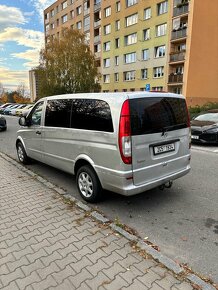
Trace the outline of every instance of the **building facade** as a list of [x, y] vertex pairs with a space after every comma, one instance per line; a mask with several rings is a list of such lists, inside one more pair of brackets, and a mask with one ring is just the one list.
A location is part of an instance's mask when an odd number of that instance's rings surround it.
[[61, 29], [65, 27], [81, 30], [85, 35], [91, 49], [95, 55], [101, 77], [101, 87], [103, 92], [146, 90], [167, 91], [185, 94], [189, 105], [203, 104], [209, 101], [218, 101], [218, 96], [215, 96], [218, 86], [218, 0], [207, 1], [203, 0], [116, 0], [109, 1], [105, 0], [58, 0], [44, 11], [45, 39], [49, 36], [59, 38]]
[[35, 70], [34, 69], [29, 71], [29, 78], [30, 94], [30, 101], [33, 102], [36, 100], [39, 95], [39, 79], [37, 75]]

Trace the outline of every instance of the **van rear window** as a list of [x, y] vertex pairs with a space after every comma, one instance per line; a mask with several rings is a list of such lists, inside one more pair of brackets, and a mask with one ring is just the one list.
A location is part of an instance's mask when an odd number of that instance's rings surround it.
[[137, 135], [157, 133], [166, 131], [170, 131], [184, 128], [188, 127], [188, 115], [186, 107], [186, 103], [184, 99], [167, 97], [144, 97], [146, 98], [131, 99], [130, 102], [131, 126], [132, 135]]

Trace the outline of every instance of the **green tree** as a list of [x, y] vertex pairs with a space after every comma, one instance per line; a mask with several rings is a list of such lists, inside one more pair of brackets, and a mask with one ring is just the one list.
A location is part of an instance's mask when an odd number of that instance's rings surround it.
[[100, 87], [96, 81], [98, 77], [98, 73], [94, 56], [89, 47], [85, 42], [85, 36], [77, 30], [74, 30], [66, 28], [62, 30], [60, 39], [54, 38], [50, 38], [44, 49], [40, 52], [40, 64], [35, 73], [38, 74], [39, 86], [39, 93], [40, 97], [59, 94], [76, 93], [99, 91]]

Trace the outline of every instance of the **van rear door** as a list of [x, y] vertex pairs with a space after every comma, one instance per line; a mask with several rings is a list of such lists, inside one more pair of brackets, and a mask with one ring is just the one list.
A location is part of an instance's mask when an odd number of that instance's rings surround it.
[[145, 183], [154, 182], [187, 168], [189, 161], [188, 157], [190, 153], [189, 144], [189, 130], [190, 124], [185, 99], [181, 97], [177, 97], [168, 94], [161, 96], [158, 93], [158, 96], [151, 97], [133, 98], [129, 100], [131, 120], [132, 150], [133, 181], [135, 185], [140, 185]]

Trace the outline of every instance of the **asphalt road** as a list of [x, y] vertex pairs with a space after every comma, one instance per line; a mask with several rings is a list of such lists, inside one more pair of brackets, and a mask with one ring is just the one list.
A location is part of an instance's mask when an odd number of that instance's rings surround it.
[[[155, 189], [133, 197], [124, 197], [106, 191], [104, 201], [96, 205], [99, 210], [106, 214], [106, 216], [112, 219], [117, 219], [121, 222], [133, 228], [139, 233], [141, 237], [145, 238], [157, 245], [163, 253], [177, 261], [188, 264], [194, 271], [203, 275], [211, 277], [218, 284], [218, 177], [218, 146], [193, 146], [192, 149], [191, 173], [184, 177], [174, 182], [173, 187], [162, 191]], [[75, 186], [75, 177], [40, 163], [36, 162], [28, 166], [30, 169], [57, 185], [65, 189], [76, 198], [81, 199]], [[16, 132], [18, 125], [16, 117], [7, 117], [8, 129], [6, 132], [0, 132], [0, 151], [16, 158], [15, 144]]]

